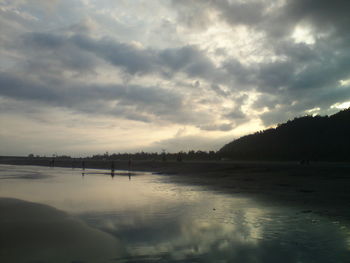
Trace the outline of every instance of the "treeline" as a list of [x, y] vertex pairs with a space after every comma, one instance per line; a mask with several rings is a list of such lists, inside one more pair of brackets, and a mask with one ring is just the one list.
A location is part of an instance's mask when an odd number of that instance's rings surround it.
[[215, 160], [219, 158], [215, 151], [194, 151], [192, 150], [187, 152], [182, 151], [175, 153], [171, 153], [163, 151], [162, 153], [152, 152], [143, 152], [143, 151], [136, 153], [116, 153], [110, 154], [106, 153], [101, 155], [94, 155], [90, 158], [94, 160], [139, 160], [162, 161], [172, 161], [195, 160]]
[[239, 160], [297, 160], [330, 161], [350, 161], [350, 108], [329, 116], [308, 116], [296, 118], [273, 128], [242, 137], [229, 143], [219, 150], [218, 154], [222, 157]]
[[30, 159], [35, 159], [52, 160], [52, 159], [64, 161], [75, 160], [91, 160], [114, 161], [144, 160], [155, 161], [172, 161], [195, 160], [217, 160], [220, 158], [215, 151], [197, 151], [191, 150], [187, 152], [182, 151], [174, 153], [166, 152], [164, 151], [160, 153], [154, 152], [145, 152], [143, 151], [135, 153], [114, 153], [110, 154], [107, 152], [103, 154], [98, 154], [90, 156], [83, 158], [74, 158], [70, 156], [66, 155], [52, 155], [52, 157], [42, 156], [31, 154], [27, 156]]

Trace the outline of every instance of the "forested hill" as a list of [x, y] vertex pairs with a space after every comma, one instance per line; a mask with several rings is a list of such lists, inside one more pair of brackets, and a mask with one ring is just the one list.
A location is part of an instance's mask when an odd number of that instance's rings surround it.
[[350, 161], [350, 108], [329, 116], [308, 116], [296, 118], [273, 128], [242, 137], [229, 143], [219, 150], [219, 154], [223, 157], [240, 160], [304, 160], [327, 161]]

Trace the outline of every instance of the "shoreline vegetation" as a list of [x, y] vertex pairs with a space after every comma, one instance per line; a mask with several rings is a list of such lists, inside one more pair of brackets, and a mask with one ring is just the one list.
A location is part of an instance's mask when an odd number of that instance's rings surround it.
[[350, 162], [350, 140], [349, 136], [350, 132], [350, 108], [329, 116], [307, 116], [295, 118], [279, 125], [275, 128], [268, 129], [244, 136], [227, 144], [219, 150], [218, 155], [222, 157], [229, 158], [235, 160], [278, 160], [282, 161], [291, 160], [298, 160], [306, 162], [311, 161], [331, 161]]

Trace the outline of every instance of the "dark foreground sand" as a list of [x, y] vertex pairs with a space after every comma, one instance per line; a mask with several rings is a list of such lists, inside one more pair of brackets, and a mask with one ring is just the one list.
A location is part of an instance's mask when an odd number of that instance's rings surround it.
[[[147, 171], [167, 175], [166, 179], [181, 184], [192, 184], [205, 186], [212, 190], [222, 191], [231, 194], [241, 194], [253, 197], [260, 201], [275, 204], [298, 207], [302, 213], [315, 213], [339, 220], [350, 222], [350, 163], [310, 163], [310, 165], [301, 165], [296, 162], [225, 162], [221, 161], [205, 162], [178, 162], [170, 161], [166, 162], [154, 161], [133, 161], [131, 169], [135, 171]], [[1, 157], [0, 163], [16, 164], [48, 165], [49, 159], [7, 158]], [[110, 169], [112, 161], [103, 161], [85, 160], [85, 168], [95, 168]], [[73, 160], [55, 160], [56, 166], [81, 168], [82, 162], [81, 158]], [[128, 170], [128, 161], [114, 161], [115, 169]]]
[[[90, 227], [78, 220], [69, 216], [65, 213], [49, 206], [10, 198], [0, 198], [0, 209], [1, 213], [0, 220], [0, 262], [8, 263], [15, 262], [86, 262], [87, 260], [95, 262], [107, 262], [107, 259], [118, 257], [124, 253], [122, 246], [115, 238], [103, 232]], [[105, 261], [101, 259], [101, 255], [105, 257]]]

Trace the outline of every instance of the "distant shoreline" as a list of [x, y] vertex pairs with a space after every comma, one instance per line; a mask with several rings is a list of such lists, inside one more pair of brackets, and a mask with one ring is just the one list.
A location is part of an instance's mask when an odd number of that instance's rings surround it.
[[[129, 165], [129, 160], [112, 160], [114, 159], [101, 160], [90, 158], [69, 158], [64, 159], [60, 158], [44, 157], [32, 157], [0, 156], [0, 164], [25, 165], [50, 166], [74, 168], [84, 168], [82, 167], [93, 169], [105, 169], [110, 170], [113, 162], [114, 169], [119, 170], [126, 170], [143, 171], [175, 174], [180, 173], [185, 174], [189, 173], [218, 172], [227, 169], [231, 170], [233, 169], [250, 168], [283, 167], [288, 169], [292, 167], [306, 167], [304, 168], [316, 167], [320, 168], [325, 167], [337, 167], [350, 168], [350, 162], [311, 162], [311, 165], [301, 165], [299, 161], [261, 161], [239, 160], [235, 161], [231, 160], [188, 160], [179, 162], [174, 160], [163, 161], [159, 160], [131, 160], [131, 168]], [[55, 162], [52, 164], [52, 159]]]
[[[182, 162], [170, 161], [131, 161], [131, 171], [144, 171], [167, 175], [165, 179], [176, 183], [190, 185], [199, 185], [209, 189], [237, 195], [242, 194], [247, 196], [256, 197], [256, 200], [266, 201], [272, 204], [278, 204], [298, 207], [301, 212], [311, 212], [345, 221], [350, 223], [350, 163], [329, 163], [321, 162], [308, 165], [302, 165], [297, 162], [288, 162], [212, 161], [186, 161]], [[55, 167], [72, 167], [76, 169], [82, 169], [82, 161], [86, 168], [111, 169], [112, 161], [108, 160], [76, 159], [68, 160], [55, 160]], [[49, 166], [51, 158], [5, 157], [0, 157], [0, 164], [23, 165], [34, 165]], [[116, 170], [129, 170], [129, 161], [114, 160], [113, 165]]]

